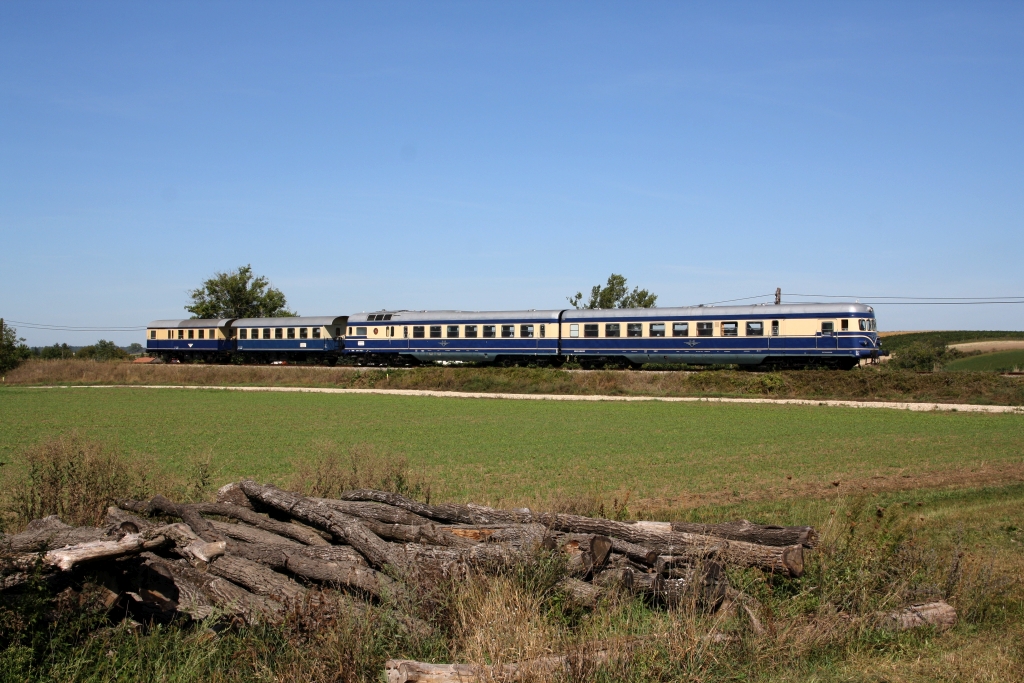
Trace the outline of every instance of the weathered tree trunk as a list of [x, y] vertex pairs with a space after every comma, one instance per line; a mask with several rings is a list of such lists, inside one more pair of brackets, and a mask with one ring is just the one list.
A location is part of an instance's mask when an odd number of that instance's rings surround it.
[[380, 569], [390, 565], [401, 571], [405, 571], [408, 567], [404, 562], [406, 556], [351, 517], [344, 516], [325, 505], [297, 495], [269, 486], [263, 486], [248, 480], [238, 484], [249, 498], [278, 509], [310, 525], [330, 532], [340, 541], [348, 543], [362, 554], [373, 567]]
[[180, 505], [173, 502], [161, 495], [156, 495], [149, 502], [133, 501], [123, 501], [118, 504], [122, 508], [134, 512], [148, 515], [161, 514], [168, 516], [178, 517], [195, 532], [197, 536], [208, 542], [216, 542], [226, 540], [214, 530], [208, 521], [204, 519], [194, 507], [187, 505]]
[[0, 541], [0, 550], [7, 553], [25, 553], [49, 550], [96, 541], [110, 540], [109, 536], [101, 529], [90, 527], [72, 527], [64, 523], [55, 514], [42, 519], [31, 521], [22, 533], [3, 537]]
[[780, 546], [801, 545], [806, 548], [814, 548], [818, 541], [818, 535], [814, 528], [809, 526], [797, 526], [787, 527], [758, 525], [745, 520], [738, 520], [733, 522], [714, 524], [671, 522], [671, 531], [713, 536], [763, 545]]
[[120, 533], [137, 533], [158, 526], [158, 524], [138, 516], [132, 514], [115, 506], [107, 507], [107, 509], [104, 520], [105, 524], [110, 528]]
[[330, 545], [327, 541], [311, 529], [296, 525], [278, 521], [257, 513], [250, 509], [225, 503], [201, 503], [191, 506], [203, 515], [215, 515], [235, 519], [277, 535], [292, 539], [306, 545]]
[[263, 564], [275, 570], [284, 571], [309, 580], [361, 590], [377, 598], [396, 597], [402, 593], [400, 586], [392, 579], [363, 565], [349, 562], [327, 561], [307, 556], [302, 551], [302, 547], [293, 549], [280, 546], [260, 546], [241, 542], [229, 541], [228, 552], [234, 555]]
[[556, 586], [563, 591], [578, 605], [588, 608], [593, 608], [597, 606], [603, 594], [600, 586], [589, 582], [584, 581], [571, 577], [567, 577], [557, 583]]
[[253, 593], [271, 598], [285, 604], [292, 604], [302, 599], [307, 594], [307, 590], [291, 579], [257, 562], [231, 555], [224, 555], [209, 563], [207, 571], [244, 587]]
[[144, 557], [147, 565], [171, 578], [179, 589], [178, 601], [180, 610], [194, 614], [198, 618], [209, 616], [209, 611], [202, 608], [209, 603], [230, 614], [242, 617], [249, 623], [256, 623], [262, 618], [271, 617], [281, 611], [281, 606], [277, 603], [253, 594], [230, 581], [193, 568], [181, 562], [170, 561], [151, 553], [144, 553]]
[[364, 519], [370, 519], [389, 524], [399, 524], [411, 526], [420, 526], [428, 524], [434, 521], [428, 518], [391, 505], [375, 502], [352, 501], [310, 497], [310, 500], [322, 503], [342, 513]]
[[480, 525], [506, 523], [527, 523], [533, 521], [529, 509], [513, 510], [500, 510], [472, 504], [466, 505], [451, 504], [431, 505], [418, 502], [397, 494], [372, 490], [350, 490], [339, 495], [341, 499], [347, 501], [369, 501], [381, 503], [402, 509], [433, 520], [458, 524]]
[[611, 660], [617, 654], [610, 650], [596, 650], [564, 655], [555, 655], [506, 664], [486, 665], [454, 664], [435, 664], [410, 660], [389, 660], [384, 664], [387, 683], [483, 683], [489, 681], [529, 680], [548, 680], [554, 678], [560, 681], [563, 676], [571, 680], [587, 680], [593, 677], [595, 665]]
[[910, 606], [900, 610], [890, 612], [883, 617], [883, 622], [887, 627], [897, 630], [907, 630], [924, 626], [932, 626], [941, 631], [955, 626], [957, 619], [956, 609], [944, 601], [935, 602]]
[[146, 532], [126, 535], [119, 540], [110, 540], [90, 541], [45, 552], [42, 556], [35, 554], [23, 554], [15, 557], [13, 561], [14, 566], [25, 568], [31, 567], [38, 561], [62, 571], [68, 571], [77, 565], [103, 560], [109, 560], [136, 554], [162, 546], [167, 545], [180, 536], [179, 530], [175, 529], [176, 525], [168, 525], [163, 527], [157, 527]]
[[662, 532], [645, 529], [643, 525], [564, 514], [536, 514], [537, 520], [555, 530], [577, 533], [595, 533], [649, 547], [663, 555], [680, 555], [695, 558], [718, 557], [732, 564], [754, 567], [798, 577], [803, 574], [803, 548], [798, 545], [779, 547], [761, 545], [681, 532]]

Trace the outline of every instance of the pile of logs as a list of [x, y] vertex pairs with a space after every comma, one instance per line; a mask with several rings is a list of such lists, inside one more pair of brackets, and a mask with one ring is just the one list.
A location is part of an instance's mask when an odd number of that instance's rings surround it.
[[[497, 573], [544, 549], [564, 555], [565, 577], [558, 586], [583, 607], [594, 607], [608, 591], [625, 589], [671, 606], [688, 600], [714, 610], [723, 601], [729, 587], [723, 566], [757, 567], [795, 577], [802, 575], [804, 548], [813, 548], [818, 536], [811, 527], [767, 527], [744, 521], [711, 525], [633, 521], [627, 522], [519, 509], [503, 510], [476, 505], [424, 504], [393, 493], [370, 490], [349, 490], [336, 499], [314, 498], [244, 480], [221, 488], [214, 503], [179, 504], [158, 495], [148, 501], [125, 501], [108, 509], [104, 526], [71, 528], [54, 516], [32, 522], [25, 531], [0, 541], [3, 569], [0, 590], [12, 590], [38, 570], [55, 585], [82, 568], [102, 569], [103, 585], [91, 586], [104, 604], [124, 604], [132, 614], [151, 619], [185, 614], [198, 620], [217, 613], [252, 623], [280, 619], [290, 604], [307, 598], [317, 586], [341, 589], [350, 597], [347, 604], [358, 612], [369, 602], [400, 605], [411, 585], [428, 585], [472, 572]], [[411, 628], [427, 628], [408, 617]]]

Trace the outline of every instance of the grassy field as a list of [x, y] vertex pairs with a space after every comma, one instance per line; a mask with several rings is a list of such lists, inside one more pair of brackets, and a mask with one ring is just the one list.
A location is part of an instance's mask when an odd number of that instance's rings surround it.
[[[509, 401], [364, 395], [283, 394], [182, 390], [0, 388], [0, 473], [4, 487], [15, 487], [23, 450], [55, 434], [75, 431], [84, 438], [111, 445], [148, 472], [156, 491], [187, 478], [194, 462], [210, 463], [206, 495], [223, 482], [247, 475], [288, 485], [312, 461], [333, 450], [362, 464], [405, 458], [410, 475], [430, 485], [432, 499], [582, 508], [593, 512], [627, 498], [631, 515], [716, 521], [743, 517], [764, 523], [813, 524], [824, 536], [801, 580], [782, 579], [753, 570], [733, 571], [729, 580], [757, 601], [767, 633], [756, 636], [740, 622], [647, 607], [636, 601], [613, 601], [588, 616], [575, 611], [530, 573], [460, 582], [445, 601], [425, 604], [423, 617], [440, 626], [437, 636], [421, 641], [402, 639], [386, 621], [341, 622], [301, 613], [281, 627], [229, 629], [218, 637], [201, 628], [155, 627], [141, 634], [126, 628], [83, 630], [82, 622], [62, 611], [33, 646], [26, 620], [0, 653], [0, 680], [123, 681], [378, 681], [385, 658], [404, 657], [437, 661], [507, 661], [609, 639], [630, 638], [639, 645], [619, 667], [572, 680], [629, 681], [1021, 681], [1024, 663], [1024, 449], [1024, 416], [766, 405]], [[950, 632], [887, 633], [869, 626], [877, 610], [943, 596], [958, 608], [961, 623]], [[727, 628], [737, 641], [711, 641], [710, 633]]]
[[941, 331], [921, 332], [887, 335], [882, 335], [883, 341], [883, 347], [897, 353], [902, 349], [915, 344], [922, 344], [930, 346], [945, 346], [953, 344], [979, 341], [1016, 340], [1024, 339], [1024, 331], [988, 331]]
[[0, 389], [0, 458], [16, 469], [18, 451], [55, 433], [76, 430], [84, 436], [119, 446], [122, 452], [153, 460], [157, 467], [178, 474], [193, 461], [208, 460], [215, 480], [225, 481], [245, 476], [286, 484], [295, 471], [325, 449], [406, 458], [416, 472], [436, 483], [435, 496], [486, 503], [543, 501], [563, 496], [589, 495], [621, 499], [629, 494], [635, 505], [649, 509], [685, 509], [704, 504], [768, 498], [827, 495], [837, 479], [844, 492], [864, 486], [873, 491], [907, 488], [929, 481], [937, 485], [951, 471], [958, 473], [951, 481], [991, 482], [1024, 475], [1024, 418], [1017, 415], [987, 415], [764, 405], [504, 401], [367, 395], [284, 394], [185, 390], [105, 389]]
[[969, 357], [954, 361], [945, 366], [945, 370], [952, 371], [1019, 371], [1024, 369], [1024, 350], [1012, 350], [983, 354]]

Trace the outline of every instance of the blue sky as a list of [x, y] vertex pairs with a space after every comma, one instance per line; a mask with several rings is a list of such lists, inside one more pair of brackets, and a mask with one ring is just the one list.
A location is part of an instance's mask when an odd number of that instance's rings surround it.
[[[659, 305], [687, 305], [774, 292], [918, 296], [1024, 296], [1024, 4], [1018, 3], [215, 3], [74, 3], [10, 1], [0, 4], [0, 317], [66, 325], [130, 326], [158, 318], [186, 317], [187, 291], [215, 272], [248, 263], [280, 287], [300, 314], [327, 315], [390, 308], [563, 308], [566, 296], [618, 272], [659, 294]], [[880, 306], [882, 329], [1024, 329], [1024, 306]], [[31, 344], [142, 340], [139, 333], [53, 333], [22, 329]]]

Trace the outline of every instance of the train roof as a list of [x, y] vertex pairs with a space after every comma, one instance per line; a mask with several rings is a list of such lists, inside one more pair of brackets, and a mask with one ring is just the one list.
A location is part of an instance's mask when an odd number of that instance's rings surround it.
[[672, 318], [678, 317], [705, 318], [754, 317], [835, 316], [860, 316], [869, 317], [874, 315], [874, 309], [870, 306], [858, 303], [812, 303], [810, 304], [772, 304], [737, 306], [719, 306], [661, 307], [650, 309], [584, 309], [567, 311], [563, 319], [580, 319], [649, 318], [653, 316]]
[[[466, 321], [470, 322], [479, 321], [546, 321], [557, 322], [562, 310], [479, 311], [441, 310], [425, 311], [393, 310], [376, 311], [360, 313], [349, 316], [349, 325], [365, 323], [382, 322], [389, 322], [393, 324], [440, 321]], [[387, 320], [374, 320], [369, 318], [383, 314], [392, 316]]]
[[334, 326], [345, 326], [348, 316], [295, 316], [291, 317], [263, 318], [246, 318], [233, 320], [233, 327], [311, 327]]
[[213, 328], [227, 326], [235, 319], [189, 319], [167, 320], [156, 320], [149, 323], [147, 327], [152, 328]]

